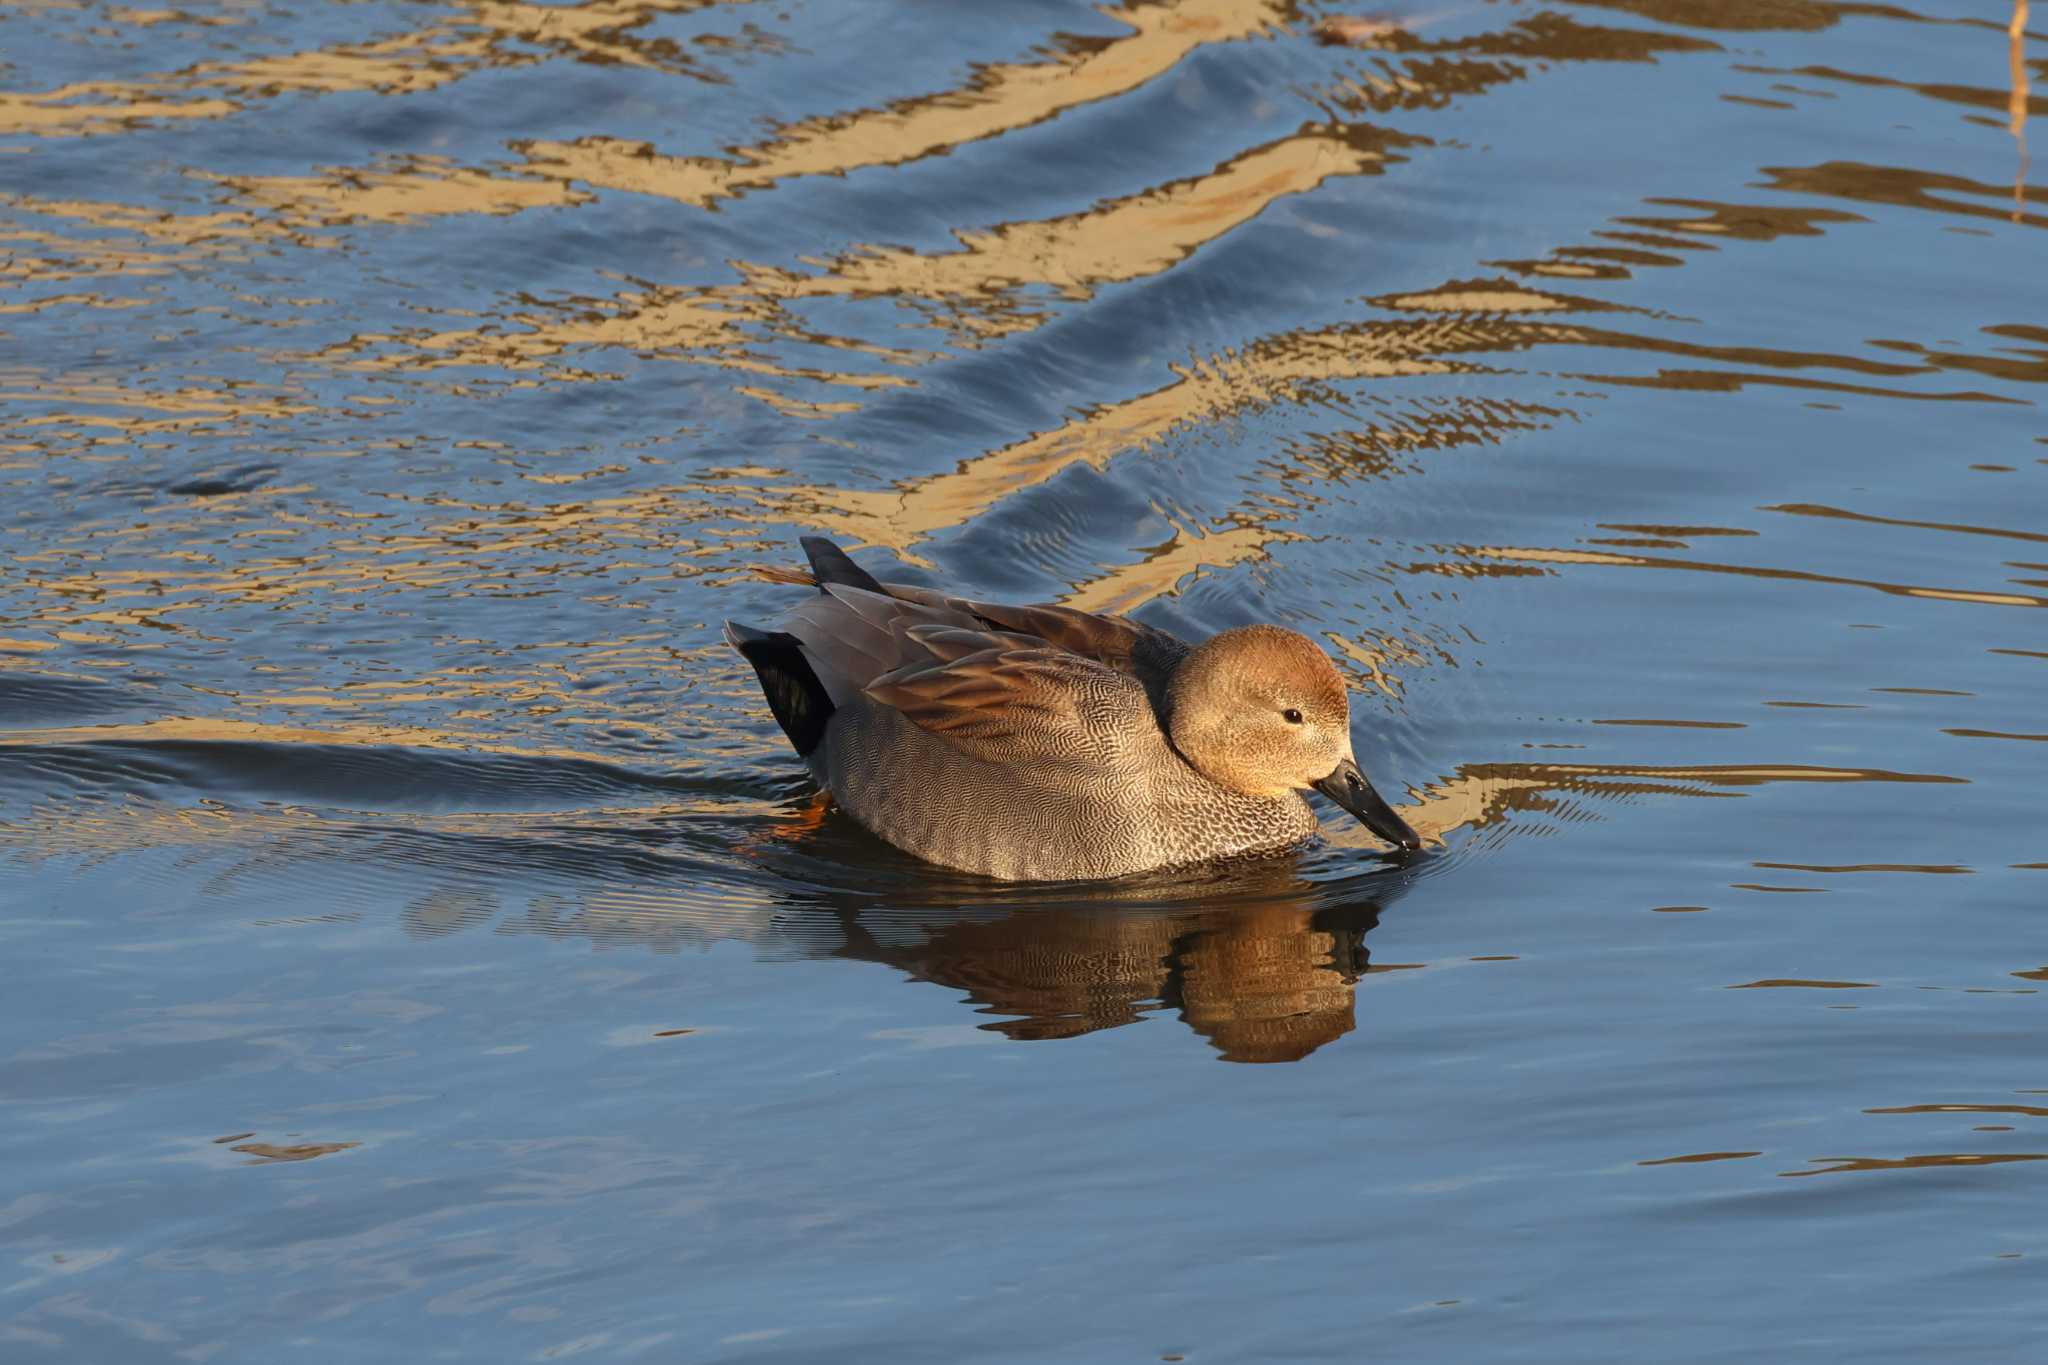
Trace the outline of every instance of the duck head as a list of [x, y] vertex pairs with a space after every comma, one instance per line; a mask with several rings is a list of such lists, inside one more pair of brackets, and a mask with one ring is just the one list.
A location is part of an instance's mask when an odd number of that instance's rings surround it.
[[1168, 685], [1169, 735], [1177, 749], [1202, 774], [1219, 785], [1250, 797], [1272, 798], [1312, 787], [1358, 818], [1372, 833], [1408, 851], [1421, 848], [1421, 839], [1370, 786], [1352, 754], [1347, 691], [1341, 676], [1321, 647], [1297, 632], [1263, 624], [1228, 630], [1205, 642], [1178, 665]]

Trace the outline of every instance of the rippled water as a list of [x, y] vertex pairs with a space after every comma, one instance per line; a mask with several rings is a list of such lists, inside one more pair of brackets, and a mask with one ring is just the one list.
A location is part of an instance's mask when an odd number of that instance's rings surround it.
[[[0, 11], [0, 479], [0, 1355], [11, 1361], [590, 1359], [937, 1362], [2019, 1359], [2042, 1330], [2047, 845], [2036, 803], [2048, 765], [2047, 191], [2025, 141], [2048, 86], [2048, 39], [2005, 5], [1672, 0], [1440, 4], [1380, 15], [1278, 0], [1008, 4], [276, 0], [156, 10], [36, 0]], [[869, 566], [985, 596], [1123, 610], [1191, 636], [1266, 618], [1318, 634], [1352, 674], [1360, 757], [1441, 852], [1389, 871], [1349, 827], [1292, 863], [1106, 887], [999, 887], [914, 865], [818, 805], [717, 622], [771, 618], [802, 532], [838, 536]]]

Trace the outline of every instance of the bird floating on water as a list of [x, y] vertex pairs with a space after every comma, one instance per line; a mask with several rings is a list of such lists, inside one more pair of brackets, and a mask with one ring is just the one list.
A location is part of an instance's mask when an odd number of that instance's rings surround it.
[[775, 718], [822, 787], [866, 829], [926, 861], [1006, 880], [1094, 879], [1291, 849], [1316, 836], [1319, 822], [1300, 792], [1318, 790], [1401, 850], [1420, 849], [1421, 838], [1372, 788], [1353, 757], [1346, 686], [1324, 650], [1297, 632], [1262, 623], [1228, 630], [1197, 646], [1128, 618], [1049, 605], [1001, 606], [874, 578], [828, 539], [802, 539], [816, 589], [773, 633], [727, 621], [725, 637], [754, 667]]

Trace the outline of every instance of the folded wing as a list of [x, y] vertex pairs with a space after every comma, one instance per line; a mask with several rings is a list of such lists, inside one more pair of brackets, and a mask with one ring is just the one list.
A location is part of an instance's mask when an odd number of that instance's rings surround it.
[[828, 541], [806, 537], [804, 544], [818, 591], [792, 610], [785, 623], [833, 708], [861, 697], [892, 707], [917, 726], [972, 754], [1007, 763], [1025, 757], [1101, 762], [1134, 740], [1156, 717], [1167, 677], [1188, 647], [1171, 635], [1120, 617], [1100, 616], [1054, 605], [1014, 606], [974, 601], [911, 585], [878, 582]]
[[[935, 649], [934, 657], [883, 674], [864, 687], [866, 696], [893, 708], [922, 729], [975, 756], [1006, 763], [1029, 759], [1099, 763], [1111, 762], [1140, 736], [1132, 720], [1149, 714], [1143, 687], [1133, 678], [1099, 662], [1013, 634], [940, 629], [911, 631], [912, 638]], [[971, 634], [996, 643], [965, 653]]]

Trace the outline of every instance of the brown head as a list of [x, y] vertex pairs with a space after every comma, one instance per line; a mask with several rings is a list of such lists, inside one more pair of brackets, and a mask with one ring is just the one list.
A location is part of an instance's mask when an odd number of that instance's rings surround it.
[[1347, 692], [1342, 678], [1321, 647], [1297, 632], [1261, 623], [1222, 632], [1192, 652], [1176, 667], [1168, 688], [1170, 738], [1183, 756], [1214, 783], [1247, 796], [1271, 798], [1310, 788], [1317, 789], [1362, 820], [1375, 834], [1407, 849], [1420, 848], [1420, 839], [1371, 788], [1353, 759]]

